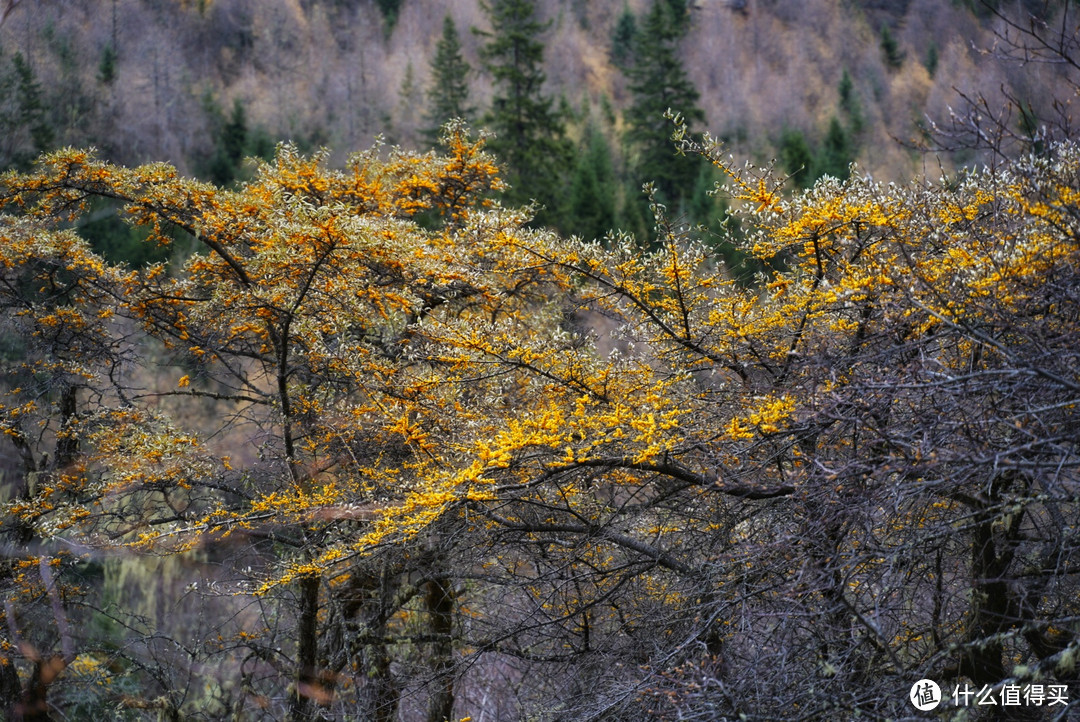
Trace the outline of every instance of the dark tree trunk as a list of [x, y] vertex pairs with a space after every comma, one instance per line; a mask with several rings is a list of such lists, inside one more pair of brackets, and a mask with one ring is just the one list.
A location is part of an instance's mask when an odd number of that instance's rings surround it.
[[449, 722], [452, 718], [454, 703], [454, 669], [452, 639], [453, 625], [454, 593], [451, 581], [444, 577], [427, 582], [425, 602], [430, 620], [430, 630], [435, 641], [431, 644], [432, 665], [434, 669], [433, 692], [429, 701], [427, 722]]
[[319, 590], [320, 582], [319, 576], [306, 576], [300, 580], [300, 612], [299, 616], [296, 678], [295, 688], [290, 703], [290, 721], [295, 722], [307, 722], [313, 719], [312, 699], [321, 700], [322, 696], [317, 675]]

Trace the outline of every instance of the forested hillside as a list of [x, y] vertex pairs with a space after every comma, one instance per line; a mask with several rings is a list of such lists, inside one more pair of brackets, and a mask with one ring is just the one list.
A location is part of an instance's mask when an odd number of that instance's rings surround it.
[[1080, 86], [1080, 17], [1074, 2], [704, 0], [425, 2], [417, 0], [7, 0], [0, 4], [0, 586], [0, 715], [17, 722], [70, 719], [445, 722], [520, 720], [1072, 720], [1080, 709], [1080, 149], [1070, 113]]
[[[764, 163], [776, 158], [802, 187], [820, 174], [845, 175], [851, 160], [879, 178], [902, 180], [925, 171], [935, 175], [986, 159], [970, 152], [927, 156], [905, 147], [923, 145], [931, 123], [949, 123], [950, 111], [969, 112], [960, 95], [986, 98], [996, 113], [1007, 95], [1024, 111], [1009, 122], [1032, 130], [1055, 114], [1052, 105], [1064, 68], [1060, 63], [1021, 67], [994, 56], [1006, 23], [993, 10], [1020, 21], [1041, 3], [994, 3], [928, 0], [893, 2], [817, 0], [673, 0], [654, 6], [645, 1], [543, 0], [527, 4], [534, 25], [523, 34], [536, 48], [526, 60], [532, 102], [548, 105], [542, 124], [559, 131], [548, 140], [515, 138], [498, 114], [505, 59], [485, 53], [495, 19], [472, 0], [413, 2], [406, 0], [112, 0], [93, 2], [45, 0], [14, 3], [0, 31], [0, 71], [7, 94], [0, 163], [25, 166], [40, 150], [67, 145], [97, 147], [104, 157], [127, 164], [165, 159], [207, 180], [226, 183], [244, 175], [240, 160], [249, 155], [268, 157], [277, 141], [290, 140], [303, 149], [329, 147], [335, 164], [380, 136], [388, 143], [424, 149], [434, 141], [451, 81], [462, 84], [460, 109], [475, 123], [500, 133], [494, 149], [508, 163], [514, 201], [537, 198], [546, 208], [539, 219], [566, 231], [595, 236], [616, 225], [643, 234], [652, 226], [639, 192], [642, 182], [680, 176], [679, 212], [695, 222], [709, 222], [723, 210], [701, 196], [715, 178], [694, 178], [700, 167], [657, 168], [655, 153], [666, 153], [667, 124], [656, 115], [670, 105], [692, 119], [692, 126], [724, 139], [734, 153]], [[552, 157], [550, 171], [518, 168], [522, 157]], [[574, 185], [599, 200], [576, 208], [568, 190]], [[557, 142], [518, 157], [509, 147]], [[522, 169], [531, 188], [514, 180]], [[661, 5], [668, 17], [649, 17]]]

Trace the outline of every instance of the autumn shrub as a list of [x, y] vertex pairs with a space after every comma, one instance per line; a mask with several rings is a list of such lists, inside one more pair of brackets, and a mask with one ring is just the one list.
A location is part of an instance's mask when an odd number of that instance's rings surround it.
[[[923, 677], [1000, 693], [1009, 685], [1074, 686], [1077, 644], [1077, 474], [1079, 150], [1067, 142], [955, 183], [884, 184], [865, 177], [826, 179], [791, 197], [770, 170], [735, 165], [719, 146], [676, 126], [679, 145], [722, 171], [740, 247], [764, 271], [737, 281], [720, 257], [653, 206], [658, 237], [651, 250], [624, 234], [600, 244], [532, 229], [527, 214], [491, 200], [501, 184], [481, 142], [453, 125], [440, 156], [374, 148], [338, 171], [285, 145], [244, 185], [231, 191], [186, 179], [164, 164], [126, 170], [69, 149], [0, 180], [0, 307], [5, 331], [28, 345], [4, 392], [2, 427], [22, 466], [7, 503], [3, 696], [9, 710], [65, 697], [29, 683], [36, 672], [102, 660], [108, 641], [68, 622], [80, 609], [102, 607], [92, 584], [76, 590], [72, 573], [79, 555], [210, 553], [223, 571], [211, 584], [193, 578], [183, 594], [204, 602], [195, 641], [165, 624], [130, 634], [124, 655], [141, 690], [113, 698], [119, 707], [206, 715], [209, 709], [300, 719], [349, 714], [379, 720], [493, 715], [558, 719], [891, 718], [909, 715], [908, 689]], [[149, 242], [169, 242], [168, 226], [183, 229], [200, 247], [181, 268], [113, 266], [96, 255], [70, 226], [97, 196], [119, 199], [127, 220], [148, 230]], [[186, 366], [153, 387], [134, 385], [144, 337], [167, 345]], [[205, 691], [174, 690], [160, 682], [226, 658], [238, 662]], [[186, 424], [171, 410], [209, 398], [220, 413]]]

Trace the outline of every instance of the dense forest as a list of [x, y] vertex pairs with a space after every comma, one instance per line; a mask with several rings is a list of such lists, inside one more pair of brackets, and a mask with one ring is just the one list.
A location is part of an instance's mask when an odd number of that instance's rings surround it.
[[0, 288], [0, 712], [5, 719], [460, 720], [1068, 720], [1080, 710], [1080, 149], [1070, 113], [1080, 85], [1080, 10], [1072, 0], [620, 0], [45, 0], [0, 2]]
[[[999, 5], [970, 1], [702, 0], [591, 2], [584, 0], [542, 0], [494, 14], [478, 2], [379, 0], [109, 0], [101, 2], [14, 2], [0, 30], [0, 84], [8, 90], [0, 124], [0, 165], [24, 167], [43, 150], [67, 146], [97, 148], [102, 158], [127, 165], [162, 159], [201, 179], [227, 185], [245, 177], [244, 157], [270, 158], [277, 142], [288, 139], [305, 152], [328, 147], [333, 165], [380, 139], [412, 150], [432, 147], [442, 123], [458, 115], [497, 134], [492, 149], [503, 163], [511, 202], [538, 202], [538, 222], [593, 239], [615, 226], [645, 237], [653, 224], [640, 188], [651, 180], [679, 219], [716, 227], [723, 205], [707, 195], [718, 175], [701, 163], [671, 159], [664, 110], [681, 111], [694, 131], [710, 131], [738, 155], [763, 165], [775, 160], [800, 188], [824, 174], [845, 178], [851, 161], [876, 177], [902, 181], [921, 173], [934, 177], [986, 161], [977, 151], [925, 154], [932, 129], [973, 111], [965, 99], [986, 99], [991, 116], [1007, 102], [1016, 109], [1011, 125], [1035, 128], [1058, 115], [1054, 104], [1067, 64], [1001, 62], [1003, 20], [995, 15]], [[999, 7], [1018, 19], [1041, 4], [1032, 0]]]

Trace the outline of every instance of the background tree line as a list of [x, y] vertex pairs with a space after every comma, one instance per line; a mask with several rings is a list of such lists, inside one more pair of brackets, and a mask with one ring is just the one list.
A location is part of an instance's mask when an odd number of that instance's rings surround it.
[[[654, 231], [642, 184], [656, 182], [659, 201], [684, 222], [719, 227], [724, 205], [706, 194], [716, 179], [706, 166], [668, 154], [662, 112], [675, 107], [699, 129], [710, 129], [740, 153], [764, 163], [776, 158], [801, 188], [823, 174], [842, 177], [853, 160], [875, 174], [901, 178], [918, 169], [922, 155], [905, 151], [893, 138], [919, 143], [929, 118], [947, 118], [953, 87], [998, 101], [1004, 91], [1025, 105], [1025, 122], [1036, 128], [1053, 116], [1050, 91], [1060, 71], [1049, 66], [1022, 79], [1010, 65], [978, 62], [972, 47], [989, 47], [1002, 22], [979, 3], [855, 3], [843, 11], [834, 3], [629, 2], [609, 5], [564, 1], [416, 6], [406, 2], [152, 2], [63, 3], [46, 0], [32, 13], [16, 5], [0, 30], [5, 97], [3, 165], [24, 165], [44, 148], [93, 145], [117, 162], [138, 163], [163, 153], [184, 170], [218, 183], [241, 177], [244, 155], [267, 156], [277, 140], [289, 139], [310, 150], [326, 144], [338, 152], [371, 144], [376, 134], [411, 148], [430, 147], [450, 109], [496, 132], [495, 150], [505, 163], [512, 201], [539, 203], [537, 222], [593, 238], [619, 227], [643, 238]], [[947, 172], [980, 156], [967, 149], [944, 159]]]

